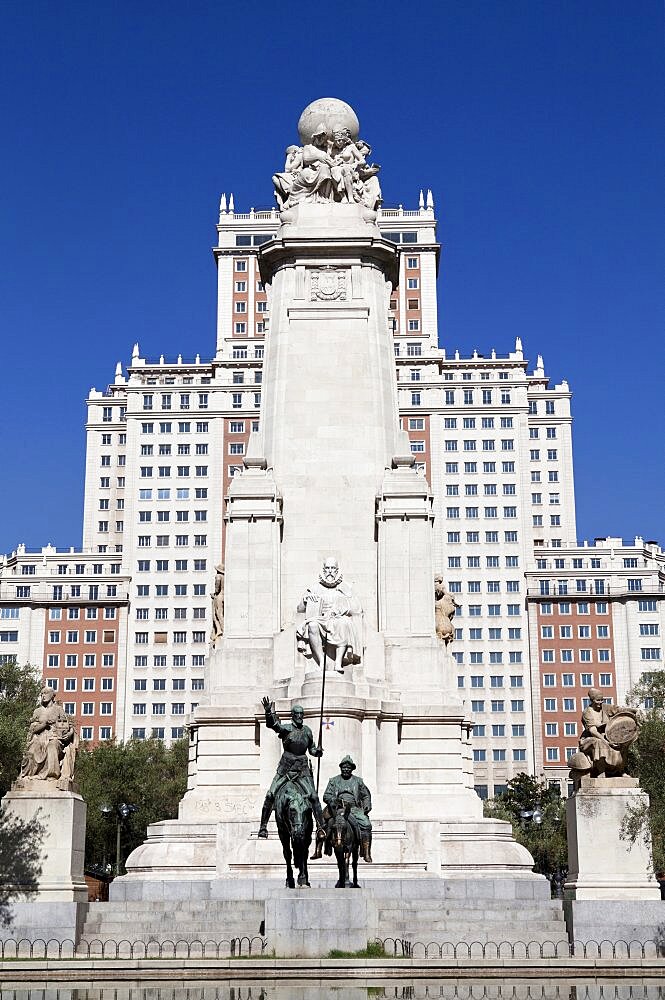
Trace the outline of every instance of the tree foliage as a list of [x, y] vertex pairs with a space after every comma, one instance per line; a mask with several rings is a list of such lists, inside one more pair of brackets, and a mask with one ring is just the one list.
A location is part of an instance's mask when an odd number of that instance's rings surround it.
[[38, 816], [27, 822], [12, 814], [7, 807], [0, 807], [0, 927], [9, 928], [12, 924], [11, 901], [18, 897], [29, 896], [36, 891], [38, 880], [42, 870], [41, 848], [43, 833], [43, 828]]
[[20, 666], [13, 660], [0, 664], [0, 797], [6, 793], [18, 775], [25, 748], [28, 728], [31, 716], [37, 706], [41, 685], [41, 680], [39, 675], [31, 665]]
[[642, 839], [647, 843], [651, 842], [652, 860], [656, 872], [665, 871], [665, 670], [643, 675], [628, 696], [629, 705], [644, 706], [644, 717], [638, 740], [629, 750], [628, 771], [639, 779], [641, 788], [649, 795], [649, 804], [630, 808], [622, 833], [632, 842]]
[[[508, 782], [506, 791], [484, 804], [484, 816], [510, 821], [515, 839], [529, 850], [534, 859], [534, 870], [552, 880], [560, 882], [568, 864], [565, 807], [557, 787], [550, 787], [546, 781], [521, 772]], [[542, 823], [535, 823], [533, 819], [520, 814], [536, 809], [541, 813]]]
[[[87, 805], [86, 867], [92, 868], [115, 863], [117, 807], [124, 803], [135, 805], [137, 810], [121, 826], [121, 868], [129, 854], [145, 840], [148, 825], [159, 820], [177, 818], [179, 801], [186, 791], [188, 747], [187, 739], [179, 740], [169, 748], [159, 739], [130, 740], [126, 743], [105, 742], [90, 750], [84, 749], [77, 757], [76, 779]], [[112, 807], [112, 815], [107, 818], [101, 813], [101, 806]]]

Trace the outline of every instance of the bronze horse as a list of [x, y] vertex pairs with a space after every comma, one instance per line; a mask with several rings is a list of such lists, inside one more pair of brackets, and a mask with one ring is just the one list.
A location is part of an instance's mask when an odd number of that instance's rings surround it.
[[297, 885], [309, 887], [308, 868], [308, 855], [313, 833], [313, 824], [312, 809], [310, 803], [296, 782], [289, 779], [278, 790], [275, 797], [275, 815], [278, 833], [282, 845], [286, 866], [286, 888], [296, 888], [293, 866], [298, 870]]
[[[338, 867], [339, 878], [334, 888], [360, 888], [357, 878], [357, 869], [360, 845], [359, 835], [349, 819], [351, 804], [347, 802], [339, 805], [335, 810], [332, 820], [331, 840]], [[352, 866], [353, 880], [349, 878], [349, 864]]]

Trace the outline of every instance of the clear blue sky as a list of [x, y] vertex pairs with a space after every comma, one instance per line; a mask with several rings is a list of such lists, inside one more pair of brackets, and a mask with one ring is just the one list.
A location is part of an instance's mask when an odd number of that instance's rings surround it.
[[440, 278], [440, 342], [450, 349], [508, 352], [518, 334], [532, 363], [541, 352], [552, 379], [567, 378], [574, 392], [574, 434], [579, 538], [610, 534], [664, 539], [663, 269], [664, 35], [661, 0], [459, 0], [302, 4], [141, 1], [4, 0], [0, 7], [0, 74], [2, 153], [0, 160], [0, 307], [3, 410], [0, 552], [25, 544], [80, 545], [84, 465], [84, 399], [91, 385], [104, 388], [138, 339], [143, 355], [213, 354], [216, 271], [211, 254], [220, 192], [233, 190], [239, 210], [271, 204], [270, 174], [280, 166], [301, 109], [318, 96], [340, 96], [355, 107], [382, 171], [385, 202], [415, 207], [419, 187], [433, 188], [444, 249]]

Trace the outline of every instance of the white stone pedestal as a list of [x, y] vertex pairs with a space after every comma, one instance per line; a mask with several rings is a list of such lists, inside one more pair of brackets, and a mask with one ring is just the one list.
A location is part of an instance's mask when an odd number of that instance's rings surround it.
[[365, 948], [369, 937], [375, 937], [378, 932], [376, 904], [364, 890], [305, 889], [298, 891], [284, 890], [265, 900], [265, 934], [277, 957], [322, 957], [333, 949], [348, 951], [358, 951]]
[[620, 836], [621, 827], [630, 806], [642, 803], [648, 798], [633, 778], [583, 778], [580, 789], [567, 800], [566, 806], [569, 861], [569, 877], [565, 887], [566, 898], [581, 900], [614, 899], [635, 900], [660, 899], [659, 887], [652, 870], [649, 847], [642, 839], [632, 845]]
[[10, 814], [26, 822], [37, 818], [44, 829], [41, 845], [42, 870], [35, 886], [15, 887], [20, 892], [11, 906], [13, 922], [10, 928], [0, 933], [3, 938], [56, 939], [77, 941], [88, 898], [87, 886], [84, 877], [84, 862], [86, 819], [86, 804], [77, 792], [58, 790], [53, 783], [29, 778], [21, 789], [12, 789], [2, 800], [2, 804]]
[[654, 940], [665, 919], [665, 905], [660, 899], [660, 889], [652, 871], [649, 844], [641, 840], [633, 844], [621, 838], [621, 827], [630, 806], [643, 803], [648, 798], [635, 779], [626, 776], [619, 778], [583, 778], [577, 792], [567, 800], [566, 808], [569, 861], [569, 878], [564, 889], [564, 907], [570, 936], [574, 941], [627, 940]]

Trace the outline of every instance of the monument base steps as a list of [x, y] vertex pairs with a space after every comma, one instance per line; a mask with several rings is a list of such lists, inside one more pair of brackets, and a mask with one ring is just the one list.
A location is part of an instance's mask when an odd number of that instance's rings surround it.
[[394, 937], [413, 941], [464, 942], [552, 942], [563, 944], [567, 940], [561, 902], [549, 899], [549, 886], [545, 879], [526, 881], [502, 878], [483, 878], [462, 880], [391, 878], [372, 880], [364, 878], [368, 866], [359, 874], [360, 890], [330, 888], [335, 871], [311, 878], [312, 888], [286, 890], [281, 879], [221, 879], [193, 882], [116, 880], [111, 887], [112, 902], [90, 904], [82, 942], [101, 953], [103, 941], [219, 941], [258, 935], [263, 921], [268, 950], [280, 956], [325, 956], [333, 948], [350, 951], [363, 949], [369, 939]]

